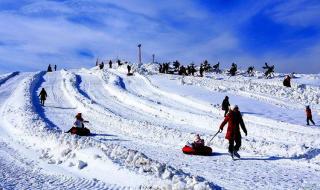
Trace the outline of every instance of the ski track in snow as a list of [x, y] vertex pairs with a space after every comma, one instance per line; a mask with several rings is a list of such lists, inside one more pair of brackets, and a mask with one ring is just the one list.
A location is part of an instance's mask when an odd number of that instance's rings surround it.
[[[204, 189], [302, 189], [306, 188], [315, 189], [320, 188], [318, 184], [320, 165], [320, 130], [315, 127], [306, 127], [299, 124], [292, 124], [291, 118], [297, 118], [298, 112], [293, 112], [286, 117], [266, 114], [276, 111], [278, 106], [282, 115], [281, 109], [303, 109], [303, 105], [311, 103], [319, 109], [319, 87], [314, 85], [294, 84], [292, 89], [285, 89], [273, 79], [271, 83], [259, 78], [251, 80], [244, 77], [225, 79], [223, 75], [212, 75], [207, 78], [185, 77], [166, 75], [152, 75], [152, 65], [143, 69], [149, 73], [146, 77], [143, 71], [132, 76], [126, 76], [124, 67], [109, 70], [85, 69], [47, 73], [12, 73], [0, 77], [1, 119], [5, 120], [0, 125], [4, 142], [0, 141], [1, 176], [0, 185], [8, 189], [44, 189], [60, 188], [65, 189], [123, 189], [127, 188]], [[221, 100], [222, 94], [236, 94], [235, 98], [249, 104], [264, 106], [266, 113], [250, 113], [256, 110], [247, 108], [250, 112], [244, 113], [244, 119], [249, 133], [249, 137], [243, 137], [242, 160], [231, 161], [226, 152], [227, 143], [223, 134], [217, 136], [210, 144], [215, 152], [211, 157], [182, 155], [181, 149], [185, 142], [192, 139], [195, 133], [199, 133], [208, 140], [217, 129], [223, 117], [217, 101], [211, 102], [210, 95]], [[78, 137], [62, 133], [70, 128], [77, 112], [82, 112], [85, 118], [91, 122], [87, 125], [94, 134], [89, 137]], [[43, 86], [49, 95], [45, 107], [41, 107], [37, 95]], [[81, 170], [76, 168], [79, 160], [86, 162], [88, 166]], [[129, 178], [136, 179], [125, 183], [122, 181]], [[34, 156], [27, 155], [26, 150], [33, 152]], [[21, 121], [15, 119], [17, 114], [21, 117]], [[114, 174], [105, 174], [111, 170]], [[288, 107], [286, 102], [292, 102]], [[109, 175], [121, 176], [115, 178]], [[311, 99], [305, 95], [310, 94]]]

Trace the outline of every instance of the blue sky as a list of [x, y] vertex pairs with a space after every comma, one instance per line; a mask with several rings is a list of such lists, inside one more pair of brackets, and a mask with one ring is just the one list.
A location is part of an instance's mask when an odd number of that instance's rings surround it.
[[224, 68], [229, 67], [234, 61], [241, 69], [253, 64], [259, 70], [265, 61], [275, 65], [278, 72], [320, 73], [320, 0], [296, 0], [284, 1], [272, 0], [268, 1], [260, 0], [235, 1], [231, 0], [128, 0], [0, 0], [0, 72], [40, 70], [47, 67], [47, 64], [57, 64], [59, 68], [69, 68], [88, 67], [93, 66], [97, 57], [101, 60], [120, 58], [135, 62], [137, 61], [137, 44], [142, 43], [143, 57], [143, 62], [150, 62], [154, 52], [157, 61], [170, 61], [178, 59], [185, 64], [193, 62], [198, 63], [206, 59], [213, 64], [220, 62]]

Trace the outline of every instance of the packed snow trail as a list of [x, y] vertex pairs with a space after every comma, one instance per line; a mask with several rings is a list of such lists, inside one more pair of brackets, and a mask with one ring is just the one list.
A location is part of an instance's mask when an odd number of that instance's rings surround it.
[[[111, 144], [119, 142], [132, 140], [125, 136], [121, 136], [117, 134], [116, 130], [108, 130], [108, 125], [104, 121], [105, 115], [98, 113], [93, 112], [90, 107], [86, 107], [81, 104], [77, 104], [76, 100], [71, 99], [69, 98], [75, 94], [71, 94], [67, 90], [65, 85], [68, 79], [62, 77], [69, 74], [63, 71], [62, 74], [58, 73], [50, 73], [44, 76], [44, 81], [39, 89], [39, 91], [42, 87], [47, 89], [48, 97], [52, 97], [50, 101], [46, 102], [45, 111], [46, 117], [51, 118], [55, 126], [61, 126], [63, 130], [67, 130], [70, 126], [73, 121], [75, 113], [80, 112], [84, 113], [84, 117], [90, 121], [89, 127], [94, 134], [92, 139], [96, 139], [101, 142]], [[79, 74], [74, 75], [74, 87], [78, 90], [79, 94], [83, 95], [83, 98], [90, 98], [91, 96], [86, 92], [78, 89], [84, 79], [83, 74], [80, 77], [81, 72], [77, 73]], [[154, 185], [157, 185], [156, 181], [159, 181], [146, 176], [141, 176], [141, 174], [136, 174], [141, 180], [134, 180], [134, 176], [128, 177], [123, 177], [119, 179], [129, 178], [133, 178], [131, 180], [136, 182], [137, 184], [142, 185], [143, 178], [145, 178], [149, 181], [153, 181]], [[91, 85], [88, 85], [89, 89], [99, 89], [98, 85], [94, 87], [95, 81], [93, 77], [90, 81], [92, 82]], [[108, 179], [103, 176], [95, 176], [95, 178], [108, 181]], [[64, 122], [66, 117], [70, 117], [70, 123], [66, 124]], [[70, 100], [71, 104], [66, 104], [62, 101], [67, 99]], [[118, 176], [120, 173], [113, 172], [113, 175]], [[121, 165], [122, 165], [119, 159], [117, 161]], [[174, 175], [182, 175], [177, 173]], [[110, 113], [105, 114], [110, 116]], [[106, 163], [103, 163], [105, 167]], [[111, 118], [106, 118], [109, 120]], [[81, 99], [80, 97], [77, 99]], [[144, 184], [147, 185], [148, 183]]]
[[[34, 160], [34, 157], [29, 158], [31, 149], [22, 146], [19, 136], [11, 136], [9, 131], [13, 130], [11, 126], [6, 125], [5, 118], [1, 118], [2, 122], [0, 124], [0, 176], [0, 188], [7, 189], [70, 189], [108, 189], [117, 186], [107, 185], [98, 181], [83, 179], [76, 177], [71, 177], [65, 174], [52, 174], [52, 172], [45, 170], [39, 166], [38, 160]], [[2, 112], [8, 98], [13, 95], [16, 88], [23, 83], [24, 79], [33, 75], [33, 73], [22, 73], [20, 74], [16, 72], [1, 79], [0, 94], [0, 105]]]
[[[178, 159], [171, 163], [170, 161], [172, 155], [177, 158], [181, 157], [180, 148], [175, 147], [172, 145], [168, 151], [168, 143], [156, 141], [155, 144], [151, 141], [145, 144], [139, 139], [134, 140], [130, 139], [130, 141], [121, 141], [118, 143], [124, 144], [128, 147], [135, 147], [134, 149], [138, 150], [140, 149], [144, 150], [143, 153], [152, 158], [159, 160], [161, 160], [166, 163], [169, 163], [175, 167], [180, 168], [184, 165], [192, 166], [192, 162], [198, 162], [193, 159], [197, 159], [197, 157], [194, 158], [192, 157], [189, 162], [183, 159]], [[94, 80], [87, 76], [83, 77], [83, 76], [88, 74], [83, 74], [83, 71], [82, 71], [76, 75], [81, 76], [81, 84], [78, 86], [82, 89], [80, 91], [86, 95], [82, 98], [94, 97], [102, 100], [107, 97], [103, 97], [104, 92], [92, 92], [91, 88], [92, 89], [103, 89], [103, 88], [96, 86], [89, 85], [90, 81]], [[257, 162], [257, 165], [261, 164], [261, 160], [269, 161], [265, 168], [273, 167], [278, 164], [273, 162], [283, 162], [280, 160], [286, 160], [286, 158], [276, 157], [266, 157], [250, 158], [250, 154], [246, 159], [254, 160], [251, 162]], [[212, 179], [212, 181], [219, 181], [219, 179], [214, 178], [212, 174], [207, 175], [207, 172], [203, 172], [203, 165], [198, 165], [200, 166], [187, 168], [185, 169], [190, 172], [204, 177], [207, 179]], [[272, 175], [272, 172], [275, 172], [284, 170], [285, 172], [288, 168], [285, 170], [281, 167], [277, 167], [277, 169], [273, 170], [267, 175], [271, 181], [278, 181], [277, 176]], [[213, 168], [216, 164], [217, 160], [213, 159], [210, 157], [204, 157], [205, 161], [200, 163], [212, 163]], [[184, 141], [176, 135], [177, 140], [175, 141], [182, 146]], [[106, 131], [115, 131], [111, 128], [116, 128], [119, 126], [109, 126], [108, 129], [106, 127]], [[223, 154], [221, 160], [226, 160], [229, 164], [228, 156]], [[284, 183], [284, 185], [292, 184], [297, 185], [292, 181], [288, 180], [287, 184]], [[245, 162], [241, 168], [249, 167], [247, 162]], [[314, 179], [313, 172], [309, 177], [310, 179]], [[248, 182], [248, 188], [254, 184]], [[108, 105], [104, 104], [100, 107], [107, 107]], [[253, 174], [259, 171], [251, 171], [253, 176]], [[163, 150], [158, 150], [162, 147], [160, 146], [164, 146]], [[227, 183], [223, 177], [223, 183]], [[94, 99], [94, 103], [101, 103], [96, 101]], [[310, 171], [305, 171], [306, 175]], [[101, 97], [97, 97], [100, 93]], [[126, 121], [124, 117], [122, 121]], [[297, 175], [293, 171], [293, 175]], [[93, 84], [98, 84], [97, 81]], [[137, 141], [133, 144], [132, 141]], [[214, 176], [218, 175], [215, 172]], [[255, 186], [261, 185], [260, 183]], [[96, 76], [92, 76], [93, 79]], [[189, 159], [189, 156], [185, 157]], [[201, 173], [206, 173], [204, 175]], [[128, 133], [125, 134], [128, 135]], [[159, 151], [153, 151], [157, 150]], [[225, 175], [225, 173], [222, 174]], [[266, 181], [263, 182], [266, 183]]]
[[[266, 101], [243, 93], [232, 97], [236, 102], [240, 101], [241, 110], [245, 112], [244, 117], [250, 136], [243, 138], [242, 160], [232, 161], [226, 151], [227, 143], [224, 139], [224, 134], [219, 134], [211, 144], [215, 153], [211, 157], [183, 155], [181, 149], [185, 142], [192, 139], [195, 133], [200, 133], [207, 140], [215, 132], [223, 117], [219, 105], [224, 95], [211, 88], [217, 82], [212, 79], [203, 81], [191, 77], [181, 78], [168, 75], [152, 75], [146, 76], [138, 74], [128, 77], [123, 70], [124, 66], [117, 69], [107, 70], [85, 69], [39, 74], [34, 77], [30, 74], [17, 79], [22, 73], [12, 77], [0, 86], [1, 98], [5, 103], [1, 105], [1, 117], [9, 123], [0, 123], [3, 136], [7, 142], [0, 143], [4, 151], [0, 153], [2, 157], [17, 157], [17, 152], [25, 156], [23, 160], [31, 161], [39, 170], [39, 179], [56, 180], [62, 182], [66, 180], [76, 183], [80, 180], [84, 184], [91, 184], [85, 189], [112, 189], [120, 187], [143, 188], [167, 188], [179, 189], [188, 187], [196, 189], [209, 188], [218, 189], [222, 187], [228, 189], [261, 189], [267, 187], [271, 189], [301, 189], [305, 188], [318, 189], [320, 157], [319, 142], [320, 132], [317, 128], [291, 124], [289, 120], [299, 113], [293, 112], [286, 117], [267, 114], [282, 107], [275, 105], [275, 101]], [[82, 112], [85, 118], [91, 122], [87, 125], [94, 135], [87, 137], [78, 137], [62, 133], [70, 128], [77, 112]], [[22, 173], [30, 171], [31, 181], [36, 174], [32, 172], [21, 162], [13, 162], [8, 158], [2, 162], [6, 167], [11, 164]], [[48, 98], [44, 107], [40, 107], [37, 95], [43, 86], [47, 90]], [[248, 105], [264, 106], [265, 112], [259, 112]], [[80, 161], [88, 164], [83, 169], [76, 168]], [[132, 178], [133, 180], [124, 184], [119, 179]], [[8, 82], [16, 78], [18, 82], [13, 86]], [[22, 187], [32, 182], [26, 177]], [[16, 114], [21, 115], [21, 122], [15, 120]], [[9, 187], [9, 178], [1, 183]], [[299, 104], [293, 104], [289, 109], [298, 108]], [[12, 87], [6, 93], [6, 85]], [[25, 133], [21, 138], [19, 130]], [[176, 117], [166, 117], [175, 113]], [[7, 141], [14, 141], [10, 145]], [[224, 93], [233, 93], [228, 90]], [[41, 187], [34, 183], [36, 188]], [[106, 174], [112, 172], [112, 176]]]

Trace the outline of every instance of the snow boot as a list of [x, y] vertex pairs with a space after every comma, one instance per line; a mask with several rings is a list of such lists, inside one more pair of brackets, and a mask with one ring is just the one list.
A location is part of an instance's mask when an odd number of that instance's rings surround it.
[[234, 155], [232, 151], [231, 153], [229, 150], [229, 153], [232, 159], [234, 159]]
[[235, 155], [239, 160], [240, 158], [240, 156], [238, 152], [236, 151], [234, 151], [233, 155], [234, 153], [234, 157]]

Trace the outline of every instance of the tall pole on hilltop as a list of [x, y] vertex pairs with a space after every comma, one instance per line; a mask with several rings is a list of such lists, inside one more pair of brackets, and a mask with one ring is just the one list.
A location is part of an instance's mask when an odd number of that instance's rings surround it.
[[141, 67], [142, 63], [141, 59], [142, 61], [141, 54], [141, 44], [138, 45], [139, 51], [139, 56], [138, 54], [139, 58], [139, 67]]
[[152, 63], [155, 63], [155, 54], [152, 55], [152, 61], [153, 59]]

